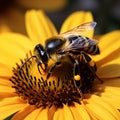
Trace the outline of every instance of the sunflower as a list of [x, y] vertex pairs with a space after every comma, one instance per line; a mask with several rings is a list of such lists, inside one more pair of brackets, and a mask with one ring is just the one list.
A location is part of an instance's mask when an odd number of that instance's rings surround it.
[[[58, 34], [54, 26], [48, 17], [41, 11], [30, 10], [26, 14], [26, 28], [28, 33], [28, 37], [17, 33], [1, 33], [0, 38], [1, 43], [0, 46], [1, 51], [0, 54], [1, 57], [0, 62], [0, 119], [4, 119], [13, 114], [12, 120], [50, 120], [79, 120], [77, 119], [86, 120], [99, 120], [120, 120], [120, 114], [119, 112], [120, 108], [120, 69], [120, 43], [120, 31], [114, 31], [105, 35], [99, 37], [99, 41], [98, 45], [100, 48], [100, 54], [95, 56], [91, 56], [96, 63], [97, 67], [97, 71], [96, 73], [103, 82], [102, 84], [94, 78], [94, 82], [88, 84], [82, 90], [83, 99], [82, 99], [72, 80], [73, 64], [69, 60], [63, 59], [61, 66], [56, 67], [52, 74], [48, 80], [45, 79], [51, 66], [53, 65], [54, 61], [50, 59], [48, 65], [46, 72], [41, 70], [42, 74], [39, 73], [35, 59], [31, 58], [29, 61], [25, 62], [29, 57], [33, 55], [33, 50], [35, 46], [39, 43], [44, 46], [46, 40], [53, 36], [55, 36]], [[79, 11], [70, 15], [65, 21], [61, 28], [60, 33], [65, 32], [83, 23], [93, 21], [93, 18], [90, 12]], [[84, 76], [85, 78], [89, 77], [89, 72], [84, 65], [80, 65], [84, 67], [84, 74], [88, 76], [88, 77]], [[93, 35], [93, 31], [85, 35], [91, 38]], [[90, 91], [84, 92], [85, 88], [90, 86]]]

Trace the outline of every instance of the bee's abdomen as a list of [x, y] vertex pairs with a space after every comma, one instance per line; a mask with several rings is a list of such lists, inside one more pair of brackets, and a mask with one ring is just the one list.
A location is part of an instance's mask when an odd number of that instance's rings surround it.
[[96, 42], [95, 44], [95, 40], [94, 42], [92, 39], [85, 37], [83, 41], [85, 42], [82, 42], [84, 47], [83, 46], [83, 51], [89, 54], [96, 55], [96, 54], [100, 54], [100, 51], [98, 46]]
[[100, 54], [100, 51], [98, 46], [96, 45], [94, 45], [92, 46], [84, 49], [82, 50], [89, 54], [96, 55], [96, 54]]

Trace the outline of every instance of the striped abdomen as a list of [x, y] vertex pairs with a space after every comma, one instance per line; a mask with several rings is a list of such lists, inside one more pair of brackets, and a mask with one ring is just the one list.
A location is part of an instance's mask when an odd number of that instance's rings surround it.
[[98, 41], [96, 40], [91, 39], [83, 36], [76, 35], [73, 35], [69, 36], [65, 43], [65, 45], [63, 46], [64, 47], [56, 51], [58, 52], [55, 53], [60, 54], [64, 54], [68, 53], [77, 54], [75, 55], [80, 54], [81, 51], [83, 51], [89, 54], [95, 54], [93, 55], [98, 54], [100, 53], [99, 48], [97, 45]]
[[75, 51], [73, 52], [77, 51], [75, 52], [83, 51], [89, 54], [95, 54], [93, 55], [98, 54], [100, 53], [99, 47], [97, 45], [98, 41], [93, 39], [91, 39], [87, 37], [74, 35], [72, 35], [69, 37], [70, 45], [68, 47], [70, 51]]
[[85, 37], [83, 44], [84, 44], [83, 51], [89, 54], [96, 55], [94, 54], [99, 54], [100, 52], [99, 48], [97, 44], [92, 44], [95, 42], [89, 38]]

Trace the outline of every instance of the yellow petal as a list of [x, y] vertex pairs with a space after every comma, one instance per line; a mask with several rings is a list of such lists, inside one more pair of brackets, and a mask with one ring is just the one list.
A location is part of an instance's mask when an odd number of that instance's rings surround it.
[[53, 120], [74, 120], [74, 118], [71, 112], [69, 107], [66, 105], [65, 104], [63, 108], [61, 108], [57, 109], [57, 110], [54, 115]]
[[[63, 33], [76, 27], [84, 23], [88, 22], [92, 22], [93, 20], [92, 14], [90, 12], [78, 11], [79, 12], [75, 12], [70, 15], [65, 21], [62, 26], [61, 29], [60, 33]], [[82, 35], [86, 36], [91, 38], [93, 35], [93, 31], [92, 30], [87, 32], [86, 32], [83, 34]]]
[[[16, 49], [14, 49], [13, 45], [11, 48], [10, 50], [10, 48], [9, 47], [13, 44], [15, 46], [17, 46], [19, 51], [20, 48], [21, 50], [20, 51], [28, 52], [29, 50], [34, 48], [34, 44], [25, 36], [21, 34], [16, 33], [12, 33], [11, 32], [7, 33], [4, 33], [0, 34], [0, 39], [1, 43], [0, 46], [0, 50], [2, 47], [2, 51], [3, 50], [9, 51], [8, 50], [10, 51], [11, 49], [12, 49], [13, 52], [13, 55], [15, 51], [16, 53]], [[13, 47], [13, 50], [12, 48], [12, 47]]]
[[98, 68], [97, 72], [98, 76], [100, 76], [102, 78], [109, 78], [120, 77], [120, 49], [116, 50], [116, 52], [114, 52], [106, 57], [106, 58], [98, 62], [97, 63]]
[[0, 79], [0, 85], [5, 86], [11, 87], [12, 85], [11, 81], [9, 79], [1, 78]]
[[12, 120], [22, 120], [29, 114], [34, 110], [35, 110], [35, 106], [27, 105], [25, 108], [15, 114], [12, 118]]
[[98, 92], [96, 91], [100, 92], [100, 96], [102, 94], [109, 94], [109, 93], [114, 95], [112, 96], [120, 97], [120, 92], [117, 91], [120, 91], [120, 78], [114, 78], [112, 79], [105, 79], [107, 80], [102, 79], [104, 80], [103, 84], [96, 84], [94, 87], [94, 91]]
[[[111, 50], [111, 54], [108, 55], [107, 56], [104, 56], [104, 58], [101, 59], [101, 60], [97, 61], [97, 63], [99, 66], [103, 66], [103, 65], [110, 65], [110, 64], [119, 64], [119, 61], [120, 61], [120, 54], [119, 53], [120, 53], [120, 48], [119, 48], [120, 46], [118, 44], [116, 44], [117, 49], [115, 48], [115, 49], [113, 49], [111, 48], [112, 50]], [[102, 51], [101, 54], [102, 54]], [[96, 57], [98, 57], [96, 56]], [[110, 48], [109, 48], [110, 49]]]
[[13, 97], [17, 95], [15, 93], [7, 92], [3, 92], [1, 93], [0, 94], [0, 100], [6, 98]]
[[87, 108], [92, 112], [97, 119], [110, 120], [119, 120], [120, 116], [120, 113], [110, 104], [104, 101], [98, 97], [94, 95], [93, 95], [88, 99], [87, 100], [88, 103], [86, 103]]
[[[36, 119], [41, 111], [41, 109], [35, 109], [34, 111], [29, 114], [27, 114], [29, 115], [25, 117], [24, 120], [31, 120], [32, 117], [32, 120], [36, 120]], [[42, 117], [43, 117], [43, 116], [42, 115]]]
[[74, 120], [78, 120], [79, 117], [79, 120], [91, 120], [90, 116], [89, 115], [86, 110], [85, 110], [81, 104], [75, 103], [75, 106], [71, 107], [70, 108], [71, 111], [73, 115], [74, 119]]
[[[120, 96], [120, 93], [117, 91], [120, 91], [120, 87], [108, 87], [108, 85], [105, 89], [106, 92], [111, 92], [113, 94]], [[112, 91], [112, 89], [113, 89], [113, 90]]]
[[99, 87], [101, 86], [103, 88], [107, 86], [119, 88], [120, 86], [120, 78], [109, 78], [105, 79], [101, 79], [104, 81], [103, 84], [98, 84], [94, 86], [97, 88], [96, 86], [100, 86]]
[[[104, 92], [106, 93], [101, 93], [101, 99], [107, 102], [108, 103], [112, 104], [116, 109], [120, 109], [120, 96], [117, 95], [108, 91]], [[114, 89], [114, 88], [113, 87], [113, 89]]]
[[115, 78], [113, 79], [108, 79], [104, 80], [104, 83], [103, 84], [99, 84], [94, 86], [94, 91], [96, 91], [97, 95], [101, 97], [101, 99], [102, 99], [110, 103], [115, 107], [118, 109], [120, 108], [120, 91], [119, 93], [120, 89], [120, 78]]
[[64, 120], [74, 120], [74, 118], [71, 112], [69, 107], [66, 105], [65, 104], [63, 108], [64, 114]]
[[0, 103], [0, 107], [1, 107], [14, 104], [20, 104], [25, 102], [19, 98], [21, 97], [15, 96], [17, 97], [12, 97], [3, 99]]
[[25, 104], [12, 104], [14, 105], [9, 105], [0, 107], [0, 120], [2, 120], [16, 112], [24, 108], [25, 106]]
[[[48, 109], [43, 109], [43, 110], [39, 112], [39, 114], [36, 119], [37, 120], [48, 120]], [[43, 118], [43, 116], [44, 116], [44, 117]]]
[[[13, 73], [12, 72], [12, 68], [13, 66], [9, 64], [9, 65], [7, 65], [8, 63], [7, 62], [1, 59], [0, 62], [0, 80], [2, 78], [6, 78], [4, 79], [9, 78], [10, 78]], [[3, 59], [5, 58], [6, 60], [5, 56]]]
[[[100, 49], [100, 55], [93, 56], [93, 59], [98, 62], [98, 64], [101, 64], [99, 65], [107, 63], [107, 61], [113, 60], [117, 57], [120, 57], [120, 55], [117, 54], [120, 52], [120, 31], [114, 31], [112, 32], [111, 32], [107, 34], [106, 34], [101, 37], [100, 38], [98, 45]], [[99, 63], [100, 61], [102, 63]]]
[[[116, 94], [115, 93], [114, 89], [116, 88], [112, 87], [111, 90], [111, 91], [109, 91], [106, 90], [102, 93], [101, 91], [100, 97], [101, 95], [101, 99], [107, 102], [112, 104], [116, 109], [119, 109], [120, 107], [120, 95]], [[113, 91], [112, 93], [112, 89]], [[120, 89], [119, 90], [120, 92]]]
[[97, 73], [97, 74], [101, 79], [104, 78], [111, 78], [120, 77], [120, 64], [111, 64], [107, 63], [107, 64], [102, 66], [98, 68]]
[[53, 117], [53, 120], [65, 120], [64, 115], [65, 114], [63, 110], [63, 108], [58, 108]]
[[55, 112], [56, 112], [57, 108], [54, 106], [53, 106], [49, 108], [48, 111], [48, 119], [51, 120], [52, 120]]
[[4, 98], [8, 98], [11, 97], [16, 96], [15, 91], [16, 90], [11, 87], [0, 85], [0, 100]]
[[[117, 109], [119, 109], [120, 107], [120, 95], [119, 97], [115, 95], [111, 94], [109, 95], [104, 95], [103, 93], [101, 99], [105, 101], [110, 104], [111, 102], [113, 106]], [[108, 100], [108, 98], [109, 98], [109, 99]]]
[[15, 89], [11, 88], [13, 87], [4, 86], [0, 85], [0, 93], [8, 92], [13, 93], [15, 92]]
[[26, 26], [28, 34], [30, 38], [34, 43], [35, 41], [35, 44], [42, 43], [40, 44], [44, 45], [46, 39], [47, 39], [57, 34], [57, 32], [54, 26], [47, 16], [42, 12], [44, 11], [40, 11], [30, 10], [32, 11], [28, 11], [26, 14]]
[[102, 78], [108, 78], [119, 77], [120, 75], [120, 43], [119, 45], [120, 41], [120, 31], [115, 31], [110, 33], [109, 33], [101, 37], [98, 45], [99, 45], [101, 53], [99, 54], [101, 55], [92, 56], [92, 58], [96, 61], [98, 69], [97, 73], [99, 77], [100, 76]]
[[[12, 69], [13, 65], [14, 67], [16, 63], [21, 61], [20, 60], [20, 59], [25, 58], [27, 52], [28, 54], [29, 50], [33, 50], [34, 46], [34, 44], [32, 44], [32, 43], [28, 38], [24, 36], [19, 34], [7, 33], [2, 33], [4, 34], [0, 34], [0, 48], [1, 50], [0, 55], [1, 59], [0, 57], [0, 65], [1, 63], [2, 67], [0, 67], [0, 75], [4, 75], [2, 76], [6, 75], [7, 77], [7, 73], [9, 72], [8, 76], [10, 76]], [[6, 74], [5, 73], [6, 71]]]

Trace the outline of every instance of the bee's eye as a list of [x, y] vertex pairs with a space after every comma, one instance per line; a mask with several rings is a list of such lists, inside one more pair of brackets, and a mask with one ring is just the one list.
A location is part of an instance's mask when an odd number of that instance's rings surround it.
[[58, 49], [64, 44], [64, 41], [60, 39], [49, 39], [51, 40], [47, 40], [46, 43], [46, 49], [48, 52], [49, 53], [53, 53]]
[[37, 59], [43, 61], [41, 62], [46, 63], [48, 60], [48, 54], [46, 50], [45, 50], [41, 44], [39, 44], [35, 46], [34, 51], [35, 56], [36, 54]]

